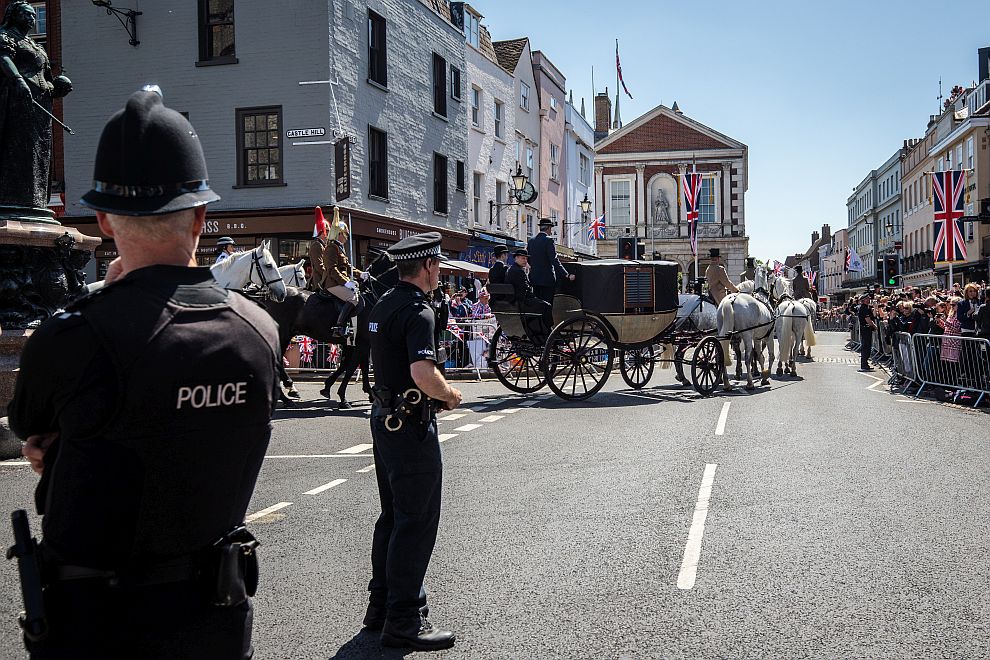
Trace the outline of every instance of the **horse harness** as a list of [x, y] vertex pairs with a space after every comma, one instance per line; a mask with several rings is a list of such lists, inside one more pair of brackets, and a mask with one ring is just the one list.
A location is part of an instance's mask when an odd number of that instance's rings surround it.
[[[767, 322], [759, 324], [739, 330], [735, 330], [725, 339], [731, 339], [731, 335], [746, 332], [775, 324], [778, 317], [774, 310], [769, 303], [759, 298], [754, 295], [753, 298], [765, 306], [771, 315], [771, 320]], [[731, 294], [730, 305], [734, 306], [737, 294]], [[762, 340], [769, 336], [770, 332], [768, 332], [760, 337], [753, 337]], [[754, 294], [763, 289], [761, 286], [759, 289], [754, 290]]]
[[252, 251], [251, 257], [252, 261], [252, 267], [257, 274], [261, 282], [261, 286], [266, 290], [273, 284], [282, 281], [281, 276], [271, 280], [267, 280], [261, 266], [261, 260], [256, 252]]

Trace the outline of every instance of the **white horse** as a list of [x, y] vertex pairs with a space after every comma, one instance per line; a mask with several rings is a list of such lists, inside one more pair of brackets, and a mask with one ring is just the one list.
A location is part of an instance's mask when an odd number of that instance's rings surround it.
[[817, 341], [814, 329], [814, 320], [817, 316], [818, 312], [818, 307], [817, 302], [809, 298], [803, 298], [798, 301], [807, 308], [809, 313], [809, 321], [806, 325], [804, 334], [799, 341], [799, 345], [798, 354], [806, 356], [809, 360], [813, 360], [811, 348], [817, 344]]
[[252, 283], [262, 288], [267, 288], [274, 299], [279, 302], [283, 301], [287, 294], [286, 285], [281, 276], [275, 261], [270, 252], [268, 243], [264, 242], [253, 250], [233, 254], [225, 260], [210, 267], [213, 278], [225, 289], [242, 289]]
[[[752, 295], [744, 293], [728, 294], [720, 303], [717, 312], [717, 335], [722, 345], [726, 367], [732, 364], [729, 349], [729, 340], [738, 338], [741, 346], [742, 360], [746, 366], [747, 378], [746, 390], [751, 390], [755, 388], [753, 377], [752, 360], [756, 358], [760, 370], [762, 386], [769, 384], [769, 369], [765, 367], [762, 351], [762, 345], [770, 335], [774, 321], [770, 307]], [[732, 386], [728, 379], [727, 370], [723, 370], [723, 390], [730, 391]], [[768, 344], [771, 364], [773, 360], [772, 341]], [[760, 280], [758, 274], [757, 289]]]
[[[675, 323], [685, 330], [693, 328], [703, 332], [714, 330], [716, 326], [716, 308], [712, 303], [705, 300], [700, 296], [693, 294], [679, 294], [679, 303]], [[670, 369], [675, 356], [676, 348], [674, 344], [664, 344], [660, 360], [660, 369]], [[676, 379], [683, 384], [688, 384], [688, 381], [677, 374]]]
[[799, 340], [804, 337], [807, 324], [811, 322], [808, 308], [800, 302], [793, 299], [790, 281], [783, 277], [776, 277], [772, 285], [774, 298], [778, 301], [777, 306], [777, 317], [775, 328], [778, 339], [779, 347], [777, 362], [777, 375], [787, 374], [796, 376], [796, 359]]
[[292, 286], [298, 288], [304, 288], [306, 285], [306, 279], [304, 266], [305, 260], [303, 259], [296, 263], [279, 267], [278, 270], [283, 282], [288, 286]]

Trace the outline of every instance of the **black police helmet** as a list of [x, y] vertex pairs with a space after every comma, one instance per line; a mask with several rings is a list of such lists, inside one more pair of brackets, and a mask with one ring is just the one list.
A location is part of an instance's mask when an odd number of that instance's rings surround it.
[[127, 216], [162, 215], [200, 206], [221, 199], [209, 186], [205, 157], [198, 137], [192, 125], [179, 113], [165, 106], [159, 88], [149, 85], [130, 96], [124, 109], [113, 115], [105, 126], [99, 142], [95, 164], [93, 189], [82, 198], [83, 204], [96, 210]]

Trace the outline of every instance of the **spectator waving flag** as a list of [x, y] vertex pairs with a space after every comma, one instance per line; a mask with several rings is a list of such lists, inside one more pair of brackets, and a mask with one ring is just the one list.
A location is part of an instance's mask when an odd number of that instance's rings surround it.
[[463, 333], [457, 324], [457, 323], [452, 320], [448, 320], [447, 327], [447, 331], [456, 338], [463, 341]]
[[599, 217], [594, 219], [588, 229], [588, 237], [589, 241], [600, 240], [606, 239], [606, 225], [604, 220], [605, 215], [604, 213]]
[[965, 173], [961, 171], [950, 171], [932, 172], [935, 235], [934, 252], [935, 262], [940, 263], [967, 261], [967, 252], [963, 230], [964, 203], [963, 192], [965, 185]]
[[633, 99], [626, 86], [623, 78], [619, 55], [618, 41], [616, 39], [616, 59], [617, 77], [622, 86], [623, 89], [629, 98]]
[[314, 343], [312, 339], [306, 335], [300, 338], [298, 343], [300, 355], [300, 361], [306, 363], [311, 362], [314, 352]]
[[697, 224], [699, 216], [698, 205], [700, 194], [702, 175], [696, 172], [687, 173], [682, 176], [682, 184], [683, 194], [687, 216], [692, 253], [697, 255]]

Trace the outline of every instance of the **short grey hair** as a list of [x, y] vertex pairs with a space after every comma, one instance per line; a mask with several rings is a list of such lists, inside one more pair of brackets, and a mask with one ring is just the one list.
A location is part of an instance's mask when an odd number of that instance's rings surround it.
[[196, 209], [192, 208], [169, 214], [153, 216], [129, 216], [117, 215], [108, 213], [106, 217], [114, 232], [126, 240], [151, 241], [172, 241], [179, 237], [188, 234], [196, 218]]

